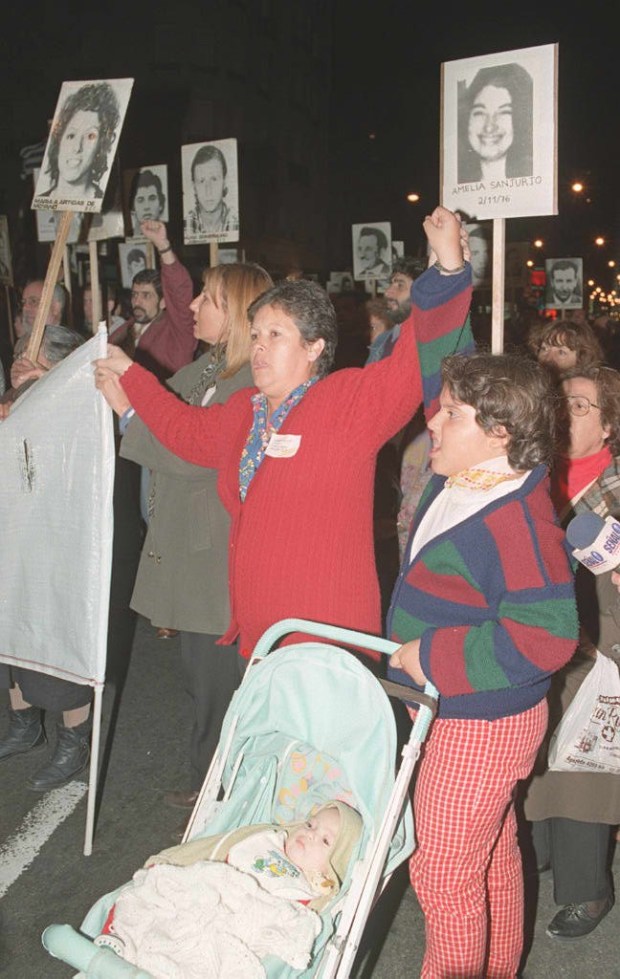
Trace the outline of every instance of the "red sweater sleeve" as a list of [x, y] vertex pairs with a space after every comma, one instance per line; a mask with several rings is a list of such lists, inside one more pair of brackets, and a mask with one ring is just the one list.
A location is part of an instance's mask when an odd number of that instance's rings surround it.
[[[212, 468], [221, 468], [226, 460], [227, 447], [231, 433], [242, 416], [244, 408], [249, 409], [249, 395], [252, 389], [245, 388], [235, 394], [226, 403], [205, 407], [187, 405], [163, 387], [150, 372], [134, 363], [121, 378], [121, 384], [135, 410], [158, 440], [174, 454], [191, 463]], [[251, 413], [247, 422], [249, 428]]]

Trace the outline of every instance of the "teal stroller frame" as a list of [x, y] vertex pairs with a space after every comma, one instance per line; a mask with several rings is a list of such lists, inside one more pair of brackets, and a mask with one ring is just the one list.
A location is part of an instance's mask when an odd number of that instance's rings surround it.
[[[436, 708], [437, 690], [429, 683], [423, 691], [377, 679], [354, 655], [331, 642], [389, 655], [399, 646], [382, 638], [300, 619], [287, 619], [273, 625], [263, 634], [226, 714], [217, 750], [188, 825], [184, 840], [210, 836], [258, 822], [285, 822], [291, 806], [299, 806], [295, 818], [304, 817], [311, 805], [337, 797], [350, 800], [363, 817], [364, 830], [339, 893], [321, 914], [321, 931], [315, 942], [309, 966], [300, 972], [273, 956], [260, 960], [269, 979], [346, 979], [350, 974], [370, 911], [396, 867], [411, 855], [415, 846], [409, 784]], [[86, 916], [80, 933], [68, 925], [49, 925], [41, 939], [49, 953], [79, 970], [86, 979], [154, 979], [150, 975], [94, 941], [120, 889], [100, 899]], [[387, 695], [420, 705], [398, 766], [395, 717]], [[281, 639], [292, 632], [327, 640], [331, 643], [305, 642], [272, 649]], [[304, 767], [304, 779], [291, 784], [292, 759]], [[331, 771], [325, 780], [319, 774], [329, 766]]]

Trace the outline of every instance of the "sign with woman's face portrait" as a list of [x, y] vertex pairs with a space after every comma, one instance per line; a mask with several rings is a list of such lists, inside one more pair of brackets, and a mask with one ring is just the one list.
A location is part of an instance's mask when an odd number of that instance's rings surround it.
[[184, 244], [192, 244], [206, 242], [235, 242], [239, 240], [237, 139], [226, 139], [207, 143], [185, 144], [181, 149], [182, 165], [184, 228]]
[[451, 62], [442, 64], [441, 188], [443, 205], [453, 210], [460, 210], [475, 219], [557, 214], [557, 68], [558, 44], [552, 44]]
[[[74, 214], [67, 239], [67, 244], [83, 244], [90, 241], [96, 241], [124, 237], [124, 221], [118, 189], [118, 181], [110, 183], [106, 191], [103, 207], [100, 213], [85, 214], [80, 212]], [[60, 219], [60, 212], [38, 209], [36, 213], [37, 241], [42, 242], [54, 242], [57, 236]], [[37, 167], [34, 171], [34, 180], [36, 185], [40, 171]]]
[[101, 211], [104, 196], [133, 84], [133, 78], [101, 81], [72, 81], [63, 83], [54, 116], [32, 204], [34, 210], [87, 212], [96, 213]]

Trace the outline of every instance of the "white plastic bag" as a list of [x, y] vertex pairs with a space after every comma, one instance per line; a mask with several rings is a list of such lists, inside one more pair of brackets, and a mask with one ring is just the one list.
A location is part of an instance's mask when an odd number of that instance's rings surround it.
[[548, 759], [549, 771], [582, 771], [620, 774], [620, 672], [614, 662], [597, 651], [595, 664], [583, 682], [551, 738]]

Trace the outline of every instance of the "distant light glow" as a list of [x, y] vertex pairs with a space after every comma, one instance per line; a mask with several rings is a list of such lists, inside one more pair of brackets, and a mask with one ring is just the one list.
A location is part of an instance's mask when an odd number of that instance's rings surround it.
[[605, 243], [605, 239], [601, 236], [599, 236], [595, 238], [595, 244], [600, 247], [604, 245]]
[[572, 184], [571, 188], [573, 192], [577, 193], [577, 194], [582, 192], [584, 188], [584, 186], [581, 182], [577, 181]]
[[420, 199], [420, 195], [414, 192], [410, 192], [412, 193], [407, 194], [406, 200], [412, 203], [417, 203]]
[[541, 239], [537, 239], [535, 240], [534, 240], [533, 244], [535, 248], [542, 248], [544, 243]]

